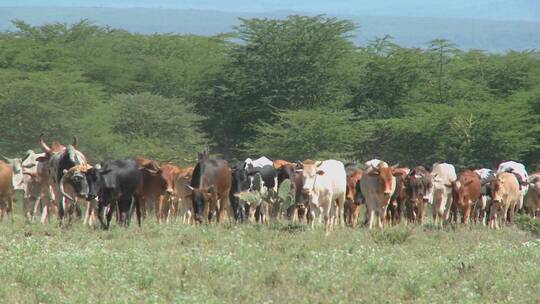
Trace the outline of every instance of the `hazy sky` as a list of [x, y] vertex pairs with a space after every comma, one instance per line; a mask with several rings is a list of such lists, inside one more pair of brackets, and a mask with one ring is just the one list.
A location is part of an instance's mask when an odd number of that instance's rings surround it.
[[204, 9], [238, 12], [264, 12], [280, 10], [287, 10], [334, 14], [342, 14], [396, 16], [419, 16], [505, 20], [529, 20], [540, 21], [540, 0], [270, 0], [264, 1], [246, 0], [101, 0], [0, 0], [0, 6], [85, 6], [108, 7], [138, 7], [161, 8]]

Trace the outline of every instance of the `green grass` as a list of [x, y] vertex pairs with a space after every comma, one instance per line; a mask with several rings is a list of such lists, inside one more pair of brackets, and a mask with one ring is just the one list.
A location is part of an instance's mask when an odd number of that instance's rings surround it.
[[346, 303], [354, 302], [379, 303], [537, 303], [540, 298], [540, 242], [530, 233], [511, 226], [494, 232], [480, 226], [437, 229], [428, 225], [421, 227], [392, 227], [380, 232], [363, 229], [338, 228], [326, 238], [322, 226], [314, 230], [301, 226], [285, 224], [201, 226], [157, 225], [152, 217], [141, 229], [133, 227], [126, 229], [115, 227], [110, 231], [93, 230], [76, 223], [69, 229], [58, 228], [55, 224], [44, 226], [25, 223], [20, 214], [13, 225], [5, 221], [0, 224], [0, 297], [3, 303], [207, 303]]

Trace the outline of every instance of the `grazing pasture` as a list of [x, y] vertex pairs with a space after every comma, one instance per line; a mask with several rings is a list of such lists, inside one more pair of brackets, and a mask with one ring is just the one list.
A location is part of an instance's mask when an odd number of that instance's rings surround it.
[[336, 228], [330, 236], [325, 236], [323, 227], [292, 226], [285, 222], [266, 225], [245, 224], [241, 225], [158, 225], [153, 216], [147, 219], [142, 228], [121, 228], [115, 224], [110, 231], [94, 230], [77, 223], [67, 229], [52, 225], [27, 224], [18, 205], [14, 225], [4, 221], [0, 226], [0, 297], [4, 303], [61, 303], [86, 302], [109, 303], [288, 303], [386, 302], [391, 303], [491, 303], [495, 302], [534, 303], [540, 299], [540, 239], [532, 233], [520, 230], [515, 226], [494, 231], [478, 225], [437, 228], [430, 223], [420, 226], [400, 226], [371, 231], [364, 228]]

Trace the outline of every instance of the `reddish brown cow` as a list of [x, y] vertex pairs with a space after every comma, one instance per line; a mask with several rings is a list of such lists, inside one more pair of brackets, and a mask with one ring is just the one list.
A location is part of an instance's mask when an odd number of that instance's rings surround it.
[[471, 170], [464, 170], [458, 174], [457, 180], [452, 183], [452, 192], [453, 196], [452, 205], [461, 213], [462, 217], [461, 223], [468, 224], [472, 212], [475, 205], [481, 197], [481, 180], [479, 175], [475, 172]]
[[167, 189], [167, 183], [161, 175], [161, 169], [157, 162], [141, 157], [136, 157], [135, 161], [142, 173], [142, 184], [139, 190], [141, 201], [141, 207], [143, 218], [146, 218], [147, 214], [147, 201], [153, 201], [157, 219], [159, 222], [159, 205], [165, 198], [165, 193]]
[[[8, 213], [8, 216], [13, 223], [13, 198], [14, 194], [13, 177], [13, 171], [10, 165], [4, 162], [5, 161], [0, 161], [0, 222], [3, 220], [4, 210]], [[5, 205], [7, 201], [7, 206]]]
[[364, 171], [360, 169], [355, 167], [350, 169], [348, 165], [346, 166], [347, 180], [346, 196], [345, 209], [345, 223], [353, 228], [357, 226], [360, 212], [360, 206], [363, 200], [359, 197], [360, 187], [360, 181], [363, 175]]
[[396, 179], [396, 188], [390, 202], [389, 207], [388, 205], [387, 220], [394, 225], [401, 223], [406, 210], [406, 206], [408, 199], [405, 182], [406, 177], [410, 171], [408, 168], [397, 168], [393, 170], [393, 174]]
[[283, 160], [274, 160], [273, 163], [274, 167], [276, 170], [284, 166], [296, 166], [296, 164]]

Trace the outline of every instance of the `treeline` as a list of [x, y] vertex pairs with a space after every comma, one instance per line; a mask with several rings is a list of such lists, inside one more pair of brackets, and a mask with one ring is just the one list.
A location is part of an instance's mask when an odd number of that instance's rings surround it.
[[362, 160], [375, 157], [406, 165], [447, 161], [460, 166], [494, 166], [502, 160], [514, 159], [527, 163], [530, 170], [539, 167], [540, 53], [535, 51], [492, 54], [477, 50], [462, 51], [448, 40], [433, 40], [423, 48], [405, 48], [393, 43], [391, 37], [383, 37], [363, 46], [354, 46], [349, 37], [355, 26], [349, 21], [323, 17], [291, 16], [284, 20], [250, 19], [243, 22], [233, 33], [210, 37], [182, 35], [142, 35], [96, 25], [84, 20], [73, 25], [51, 24], [35, 27], [21, 21], [14, 21], [18, 31], [0, 33], [0, 152], [9, 156], [20, 155], [29, 148], [37, 148], [37, 138], [43, 131], [47, 138], [69, 142], [72, 135], [79, 135], [81, 149], [93, 160], [141, 155], [161, 160], [180, 162], [184, 159], [193, 159], [196, 152], [206, 148], [229, 159], [241, 159], [248, 155], [261, 155], [292, 160], [308, 158], [319, 159], [332, 157], [344, 160]]

